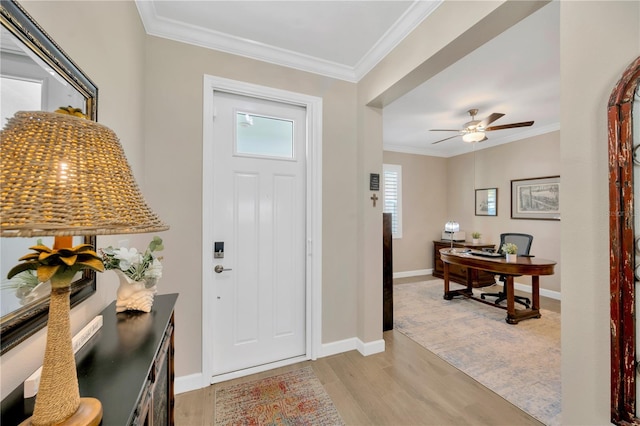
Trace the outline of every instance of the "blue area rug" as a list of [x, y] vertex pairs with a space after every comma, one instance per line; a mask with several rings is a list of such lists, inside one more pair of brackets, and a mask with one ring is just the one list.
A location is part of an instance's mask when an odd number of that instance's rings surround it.
[[[541, 309], [542, 318], [525, 320], [516, 325], [505, 323], [506, 311], [471, 300], [458, 298], [448, 301], [443, 299], [443, 280], [433, 280], [424, 282], [394, 285], [394, 325], [396, 329], [548, 426], [561, 425], [561, 377], [560, 314]], [[452, 289], [458, 288], [452, 283]]]

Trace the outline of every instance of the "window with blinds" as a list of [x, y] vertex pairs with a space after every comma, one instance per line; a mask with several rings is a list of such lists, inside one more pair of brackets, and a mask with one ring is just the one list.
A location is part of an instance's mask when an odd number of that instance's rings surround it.
[[384, 202], [383, 213], [391, 213], [392, 217], [392, 238], [402, 238], [402, 167], [399, 165], [387, 164], [383, 164], [383, 196]]

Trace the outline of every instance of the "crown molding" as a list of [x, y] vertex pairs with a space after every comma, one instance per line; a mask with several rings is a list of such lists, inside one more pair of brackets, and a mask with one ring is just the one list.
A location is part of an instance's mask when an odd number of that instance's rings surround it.
[[396, 22], [355, 66], [354, 71], [357, 81], [364, 77], [370, 71], [405, 38], [426, 18], [438, 8], [442, 4], [444, 0], [438, 0], [436, 1], [415, 1]]
[[354, 83], [358, 82], [430, 14], [445, 0], [431, 1], [415, 1], [398, 20], [354, 67], [325, 60], [243, 38], [196, 26], [159, 16], [152, 1], [136, 0], [135, 3], [147, 34], [189, 44], [292, 68]]

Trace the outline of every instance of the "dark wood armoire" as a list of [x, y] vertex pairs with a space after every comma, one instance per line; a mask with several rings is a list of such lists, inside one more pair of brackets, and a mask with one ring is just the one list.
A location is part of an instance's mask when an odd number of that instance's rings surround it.
[[383, 213], [383, 331], [393, 330], [393, 272], [392, 249], [392, 228], [391, 223], [392, 217], [391, 213]]

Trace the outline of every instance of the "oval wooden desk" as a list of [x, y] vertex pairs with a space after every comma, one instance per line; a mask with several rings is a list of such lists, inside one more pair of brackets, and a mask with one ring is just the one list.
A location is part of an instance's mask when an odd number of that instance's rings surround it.
[[[531, 257], [518, 256], [516, 262], [506, 262], [505, 258], [497, 258], [473, 255], [461, 249], [451, 248], [440, 249], [440, 255], [444, 265], [444, 299], [449, 300], [456, 296], [462, 296], [495, 306], [502, 307], [473, 296], [473, 290], [470, 279], [467, 280], [467, 287], [459, 290], [449, 290], [449, 264], [467, 266], [469, 275], [472, 268], [486, 271], [506, 276], [507, 312], [506, 323], [515, 324], [524, 319], [533, 318], [540, 318], [539, 303], [539, 275], [554, 275], [555, 261]], [[532, 307], [527, 309], [516, 309], [514, 299], [514, 284], [513, 277], [519, 275], [530, 275], [532, 279]]]

